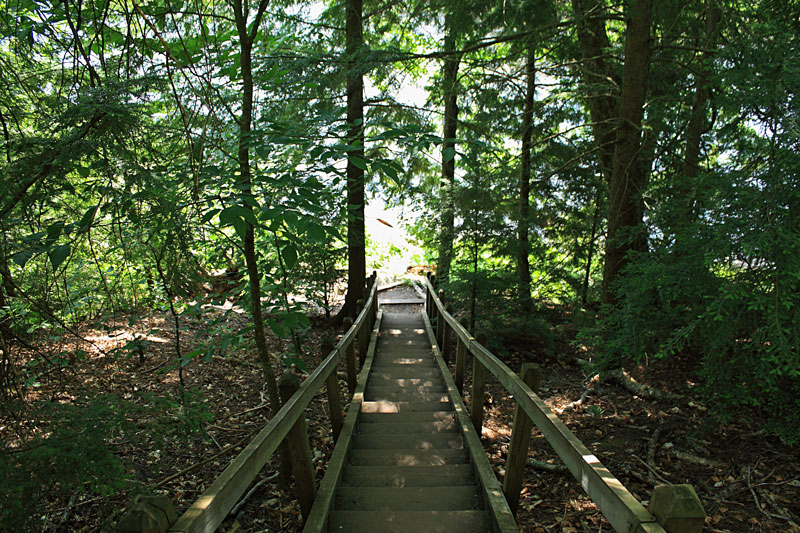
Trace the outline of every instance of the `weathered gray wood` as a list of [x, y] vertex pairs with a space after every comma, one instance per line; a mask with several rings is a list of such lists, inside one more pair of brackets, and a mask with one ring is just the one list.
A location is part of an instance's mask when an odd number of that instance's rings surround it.
[[[513, 515], [502, 493], [502, 489], [488, 460], [481, 442], [479, 433], [471, 431], [470, 423], [463, 400], [457, 390], [448, 368], [437, 347], [433, 345], [434, 357], [443, 376], [453, 407], [456, 412], [465, 446], [476, 469], [476, 475], [480, 481], [484, 497], [491, 513], [494, 526], [493, 530], [502, 533], [517, 533], [521, 530], [517, 525]], [[427, 331], [432, 344], [434, 339], [434, 333], [430, 323], [423, 315]]]
[[[364, 322], [366, 313], [360, 313], [354, 324], [337, 343], [336, 347], [303, 383], [299, 390], [281, 408], [276, 415], [249, 443], [210, 486], [178, 520], [170, 529], [170, 532], [199, 532], [210, 533], [215, 531], [289, 432], [316, 393], [326, 382], [330, 373], [335, 372], [339, 361], [347, 346], [352, 346], [356, 333]], [[376, 295], [372, 289], [367, 303], [372, 304]]]
[[463, 394], [463, 387], [466, 359], [467, 348], [465, 343], [459, 338], [457, 340], [455, 375], [454, 380], [457, 388], [460, 394]]
[[472, 422], [478, 436], [480, 438], [482, 433], [483, 409], [485, 381], [485, 369], [479, 358], [473, 357], [472, 376], [472, 385], [470, 411]]
[[437, 318], [435, 326], [436, 340], [435, 344], [441, 348], [443, 342], [444, 330], [446, 326], [446, 321], [444, 320], [442, 315], [447, 312], [446, 311], [444, 306], [445, 302], [445, 297], [443, 289], [439, 289], [438, 294], [438, 302], [442, 304], [441, 312], [437, 312]]
[[[345, 355], [346, 371], [348, 384], [348, 388], [351, 399], [356, 389], [357, 383], [357, 373], [355, 357], [355, 349], [352, 341], [345, 346]], [[345, 327], [349, 330], [352, 325], [352, 319], [349, 317], [345, 317], [344, 322]]]
[[452, 358], [451, 353], [452, 349], [450, 345], [450, 330], [445, 322], [443, 325], [443, 335], [441, 349], [443, 358], [445, 362], [449, 364]]
[[670, 533], [701, 533], [705, 522], [705, 513], [700, 500], [692, 486], [687, 484], [679, 484], [677, 485], [661, 485], [654, 488], [650, 501], [648, 509], [654, 515], [665, 530]]
[[364, 301], [360, 298], [356, 303], [357, 312], [364, 317], [365, 323], [365, 327], [359, 328], [357, 336], [358, 348], [359, 364], [363, 366], [365, 360], [368, 338], [368, 332], [367, 328], [368, 322], [367, 314], [361, 314], [364, 307]]
[[425, 300], [418, 298], [393, 298], [391, 299], [380, 299], [379, 301], [380, 305], [425, 305]]
[[304, 527], [303, 533], [317, 533], [327, 531], [328, 518], [332, 507], [337, 487], [341, 479], [341, 475], [347, 462], [358, 417], [363, 402], [364, 390], [372, 364], [383, 312], [378, 311], [366, 359], [361, 371], [361, 377], [356, 388], [344, 422], [340, 440], [335, 447], [331, 458], [320, 486], [318, 494]]
[[[529, 443], [533, 422], [518, 403], [515, 408], [512, 430], [511, 440], [509, 444], [503, 483], [503, 491], [511, 509], [515, 516], [517, 514], [521, 488], [523, 482], [529, 447]], [[529, 386], [531, 390], [538, 394], [541, 375], [541, 370], [538, 365], [531, 363], [524, 363], [520, 373], [524, 383]]]
[[[445, 309], [443, 304], [434, 297], [432, 307], [467, 345], [467, 349], [473, 356], [473, 371], [486, 367], [514, 397], [561, 458], [574, 477], [581, 482], [583, 488], [617, 531], [663, 531], [654, 518], [641, 504], [575, 436], [531, 389], [503, 363], [472, 337]], [[426, 280], [426, 287], [432, 292], [433, 286]], [[476, 412], [483, 411], [474, 409], [473, 420]]]
[[331, 424], [333, 433], [334, 443], [338, 440], [343, 424], [343, 420], [338, 378], [337, 373], [331, 373], [326, 382], [326, 391], [328, 402]]
[[123, 516], [116, 528], [116, 533], [166, 533], [172, 523], [176, 522], [176, 514], [171, 499], [165, 495], [156, 495], [154, 496], [139, 496], [135, 497], [130, 507]]
[[[291, 448], [292, 468], [298, 495], [298, 500], [303, 518], [307, 520], [316, 495], [315, 475], [304, 412], [297, 419], [287, 435], [287, 439]], [[287, 402], [300, 387], [299, 380], [296, 375], [284, 373], [279, 380], [279, 388], [282, 399]]]

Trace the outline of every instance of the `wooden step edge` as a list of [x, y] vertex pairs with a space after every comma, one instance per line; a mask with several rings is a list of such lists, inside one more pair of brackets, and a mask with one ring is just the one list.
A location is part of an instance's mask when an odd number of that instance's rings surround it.
[[321, 533], [327, 531], [328, 521], [335, 497], [337, 487], [340, 482], [344, 468], [348, 462], [348, 458], [364, 395], [364, 391], [375, 353], [378, 335], [382, 320], [383, 312], [379, 310], [377, 314], [365, 360], [358, 378], [358, 382], [340, 433], [307, 520], [303, 529], [303, 533]]

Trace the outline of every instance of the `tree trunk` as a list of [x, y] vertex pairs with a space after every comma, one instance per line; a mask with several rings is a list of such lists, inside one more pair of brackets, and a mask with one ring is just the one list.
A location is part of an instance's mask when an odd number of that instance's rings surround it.
[[603, 284], [603, 303], [614, 304], [613, 283], [627, 261], [626, 255], [631, 251], [642, 251], [646, 249], [646, 238], [643, 227], [643, 204], [642, 197], [646, 175], [639, 162], [639, 154], [641, 146], [641, 131], [646, 93], [652, 11], [652, 0], [636, 0], [629, 9], [626, 31], [625, 56], [617, 125], [612, 177], [609, 186], [609, 210]]
[[357, 300], [363, 299], [366, 280], [365, 236], [365, 222], [364, 218], [365, 198], [364, 170], [357, 165], [354, 160], [364, 161], [363, 98], [363, 68], [360, 64], [359, 54], [363, 46], [362, 19], [362, 0], [347, 0], [346, 9], [346, 63], [347, 121], [350, 126], [347, 136], [347, 143], [355, 148], [348, 151], [348, 160], [346, 169], [347, 183], [347, 221], [348, 257], [348, 287], [343, 308], [339, 314], [340, 319], [346, 316], [355, 317]]
[[526, 88], [522, 121], [522, 142], [520, 168], [519, 206], [518, 239], [519, 248], [518, 267], [519, 280], [518, 293], [520, 304], [523, 309], [529, 309], [531, 305], [531, 279], [529, 261], [530, 246], [529, 239], [530, 213], [531, 142], [532, 130], [533, 105], [535, 96], [535, 60], [533, 46], [529, 46], [526, 62]]
[[678, 203], [678, 208], [675, 219], [679, 227], [693, 221], [694, 213], [693, 182], [698, 175], [701, 146], [701, 138], [707, 127], [706, 120], [706, 106], [711, 97], [711, 93], [709, 81], [709, 64], [713, 55], [710, 49], [715, 43], [717, 32], [717, 25], [721, 16], [719, 8], [714, 0], [707, 0], [706, 7], [705, 45], [702, 54], [695, 84], [695, 89], [689, 122], [687, 127], [685, 152], [681, 175], [677, 183], [674, 198]]
[[[238, 163], [240, 173], [238, 186], [243, 197], [252, 199], [251, 167], [249, 157], [249, 152], [253, 105], [252, 50], [252, 46], [261, 16], [267, 4], [267, 0], [262, 0], [256, 19], [252, 25], [254, 32], [252, 36], [248, 34], [247, 8], [242, 4], [242, 0], [233, 0], [237, 29], [239, 34], [242, 78], [242, 99], [241, 116], [239, 120]], [[269, 397], [271, 413], [273, 417], [281, 407], [280, 397], [275, 376], [271, 366], [271, 360], [265, 334], [265, 325], [261, 308], [260, 276], [255, 246], [255, 238], [254, 225], [245, 219], [244, 251], [249, 283], [252, 316], [254, 327], [254, 338]], [[253, 210], [252, 202], [245, 201], [243, 207], [249, 210]]]
[[587, 106], [589, 110], [601, 171], [606, 181], [610, 183], [613, 167], [615, 136], [615, 127], [614, 120], [617, 115], [618, 104], [616, 97], [618, 93], [618, 82], [606, 57], [607, 51], [610, 46], [606, 30], [606, 20], [607, 16], [604, 0], [572, 0], [572, 5], [582, 59], [581, 64], [585, 87]]
[[582, 289], [581, 298], [582, 303], [585, 307], [588, 303], [588, 291], [591, 271], [591, 267], [594, 251], [594, 247], [599, 219], [599, 196], [596, 200], [592, 221], [592, 226], [590, 238], [587, 244], [586, 264]]
[[454, 226], [455, 137], [457, 133], [458, 119], [458, 72], [460, 61], [460, 54], [455, 53], [456, 37], [452, 13], [448, 11], [445, 17], [445, 23], [443, 83], [444, 113], [442, 155], [442, 168], [440, 186], [441, 209], [439, 235], [439, 253], [437, 269], [437, 281], [440, 286], [446, 286], [449, 281], [453, 252]]

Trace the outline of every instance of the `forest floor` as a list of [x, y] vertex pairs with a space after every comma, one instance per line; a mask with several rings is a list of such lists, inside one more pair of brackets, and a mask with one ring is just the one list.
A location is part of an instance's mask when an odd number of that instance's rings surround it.
[[[800, 449], [787, 448], [776, 439], [735, 423], [723, 425], [716, 422], [696, 392], [697, 379], [688, 360], [652, 361], [649, 366], [629, 369], [634, 377], [654, 387], [682, 395], [685, 401], [655, 401], [636, 396], [616, 384], [594, 384], [581, 404], [566, 408], [587, 392], [586, 375], [578, 361], [583, 354], [571, 344], [575, 331], [567, 311], [551, 326], [562, 336], [556, 357], [536, 356], [536, 347], [521, 339], [506, 339], [505, 361], [516, 372], [524, 362], [537, 362], [543, 369], [540, 395], [578, 437], [640, 501], [647, 502], [656, 483], [692, 483], [707, 512], [706, 531], [800, 531]], [[110, 531], [135, 492], [168, 494], [180, 514], [202, 493], [269, 418], [261, 370], [251, 343], [190, 362], [183, 370], [185, 387], [192, 392], [191, 408], [181, 409], [177, 402], [163, 404], [158, 431], [152, 414], [130, 415], [129, 423], [150, 433], [143, 439], [121, 437], [109, 443], [114, 454], [124, 462], [131, 483], [113, 496], [61, 494], [58, 490], [43, 491], [38, 531]], [[168, 365], [174, 358], [175, 339], [172, 321], [152, 316], [131, 325], [122, 316], [102, 330], [85, 327], [78, 332], [89, 341], [78, 345], [38, 344], [39, 353], [85, 350], [87, 357], [40, 378], [38, 386], [26, 390], [26, 401], [42, 400], [62, 404], [80, 404], [105, 392], [137, 405], [152, 403], [152, 397], [177, 398], [178, 371]], [[559, 470], [560, 461], [538, 430], [534, 428], [518, 520], [524, 532], [557, 532], [609, 531], [613, 530], [570, 473]], [[255, 479], [262, 484], [220, 528], [222, 532], [300, 531], [300, 514], [292, 489], [279, 489], [274, 474], [278, 463], [274, 458]], [[496, 381], [488, 380], [483, 440], [488, 455], [499, 476], [503, 471], [514, 407], [513, 399]], [[333, 447], [324, 390], [312, 402], [307, 414], [318, 483]], [[305, 360], [310, 370], [321, 361], [320, 340], [340, 335], [322, 320], [314, 320], [315, 327], [304, 336]], [[187, 321], [182, 332], [183, 354], [213, 339], [221, 330], [210, 331], [205, 321]], [[138, 332], [150, 340], [141, 358], [102, 355], [127, 343]], [[0, 420], [3, 442], [12, 444], [19, 428], [31, 422], [21, 410], [11, 419]], [[219, 326], [232, 333], [247, 328], [246, 314], [231, 313]], [[411, 288], [392, 289], [397, 298], [415, 297]], [[271, 336], [271, 351], [281, 353], [284, 341]], [[344, 379], [339, 379], [343, 398], [349, 398]], [[190, 434], [184, 429], [194, 427], [203, 430]], [[420, 306], [406, 306], [412, 312]]]

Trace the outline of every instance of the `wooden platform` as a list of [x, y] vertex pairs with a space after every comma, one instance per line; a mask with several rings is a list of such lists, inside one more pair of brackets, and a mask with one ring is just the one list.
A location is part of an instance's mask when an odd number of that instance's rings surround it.
[[479, 454], [471, 453], [464, 437], [463, 418], [458, 416], [457, 409], [431, 343], [422, 313], [383, 313], [373, 357], [365, 366], [367, 374], [361, 395], [353, 398], [358, 413], [352, 413], [354, 422], [350, 436], [343, 433], [337, 448], [347, 448], [346, 457], [338, 473], [330, 468], [322, 485], [333, 491], [330, 508], [326, 511], [314, 509], [305, 531], [400, 532], [484, 532], [497, 530], [496, 512], [487, 500], [479, 471], [492, 471], [488, 464], [476, 465], [475, 456], [486, 461], [482, 448]]

